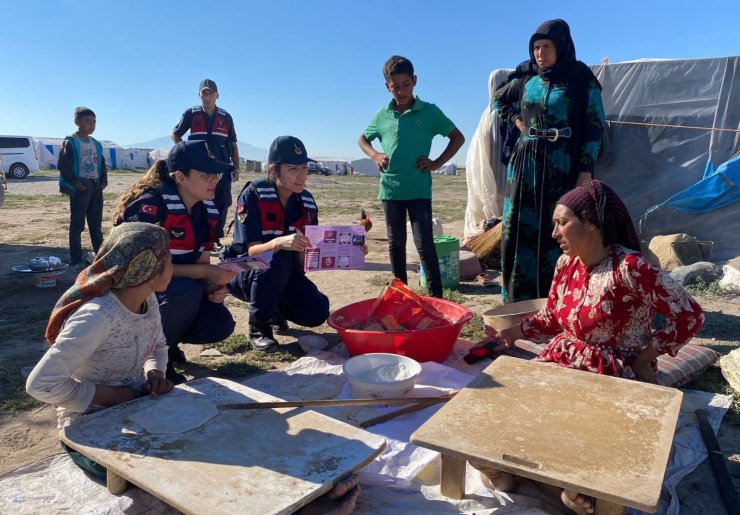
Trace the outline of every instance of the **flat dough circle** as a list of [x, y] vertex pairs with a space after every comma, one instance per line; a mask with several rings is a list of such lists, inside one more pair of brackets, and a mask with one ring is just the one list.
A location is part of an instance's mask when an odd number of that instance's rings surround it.
[[140, 426], [149, 433], [168, 433], [173, 434], [185, 432], [200, 426], [220, 412], [213, 403], [203, 399], [193, 398], [188, 400], [171, 397], [165, 397], [155, 402], [153, 406], [136, 412], [129, 416], [129, 420]]

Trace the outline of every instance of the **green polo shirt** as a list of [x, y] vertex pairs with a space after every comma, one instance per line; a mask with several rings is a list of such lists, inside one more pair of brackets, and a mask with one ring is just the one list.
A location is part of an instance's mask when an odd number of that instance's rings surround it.
[[422, 101], [416, 96], [411, 108], [402, 113], [396, 112], [393, 108], [393, 101], [379, 110], [365, 130], [364, 135], [370, 141], [379, 139], [383, 152], [388, 156], [389, 162], [388, 169], [380, 173], [380, 185], [378, 198], [382, 200], [406, 200], [422, 198], [432, 198], [432, 181], [431, 174], [415, 167], [418, 157], [429, 156], [433, 138], [437, 135], [449, 136], [455, 126], [436, 105]]

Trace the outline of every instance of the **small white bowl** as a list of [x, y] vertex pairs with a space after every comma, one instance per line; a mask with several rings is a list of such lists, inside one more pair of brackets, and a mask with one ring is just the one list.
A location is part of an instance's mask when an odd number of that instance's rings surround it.
[[303, 335], [298, 338], [297, 342], [304, 352], [308, 353], [314, 350], [322, 350], [326, 348], [329, 344], [328, 340], [321, 336], [315, 335]]
[[360, 398], [389, 398], [405, 396], [413, 390], [416, 377], [421, 373], [421, 365], [412, 358], [395, 354], [385, 353], [369, 353], [356, 356], [349, 359], [343, 364], [343, 372], [347, 378], [354, 396]]

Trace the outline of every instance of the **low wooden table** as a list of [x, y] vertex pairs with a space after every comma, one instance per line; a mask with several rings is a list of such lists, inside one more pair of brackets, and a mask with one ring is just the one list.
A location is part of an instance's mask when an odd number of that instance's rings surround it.
[[570, 489], [596, 498], [596, 513], [622, 513], [625, 506], [649, 512], [656, 511], [683, 395], [676, 389], [611, 377], [503, 356], [497, 359], [411, 436], [411, 443], [442, 452], [441, 493], [458, 500], [464, 496], [466, 460], [560, 487]]
[[[386, 445], [383, 438], [315, 412], [287, 408], [256, 410], [224, 410], [197, 428], [178, 434], [151, 434], [144, 432], [127, 419], [130, 415], [156, 404], [157, 399], [143, 397], [131, 402], [99, 411], [76, 420], [61, 432], [62, 442], [107, 468], [109, 490], [121, 494], [129, 481], [184, 513], [291, 513], [330, 490], [338, 481], [373, 460]], [[216, 378], [204, 378], [179, 386], [168, 395], [180, 398], [184, 410], [193, 398], [206, 399], [214, 404], [281, 400], [274, 397], [230, 381]]]

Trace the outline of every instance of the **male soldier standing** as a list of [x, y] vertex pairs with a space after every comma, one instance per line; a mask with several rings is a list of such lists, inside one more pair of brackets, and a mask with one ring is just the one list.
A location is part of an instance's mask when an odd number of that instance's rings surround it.
[[228, 216], [229, 207], [232, 203], [231, 187], [232, 181], [239, 181], [239, 154], [236, 135], [233, 120], [230, 114], [223, 109], [217, 107], [216, 102], [219, 97], [217, 86], [213, 80], [205, 79], [199, 84], [199, 97], [203, 105], [193, 107], [186, 110], [170, 136], [175, 143], [179, 143], [186, 132], [191, 131], [187, 140], [205, 140], [211, 153], [220, 161], [233, 164], [235, 168], [235, 172], [223, 174], [216, 187], [215, 197], [213, 201], [221, 214], [217, 228], [217, 238], [223, 237], [225, 223]]

